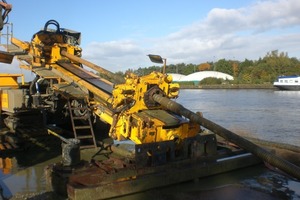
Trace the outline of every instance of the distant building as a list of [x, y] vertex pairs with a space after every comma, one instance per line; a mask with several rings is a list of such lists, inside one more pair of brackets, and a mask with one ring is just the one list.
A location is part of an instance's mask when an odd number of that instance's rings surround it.
[[182, 79], [186, 77], [186, 75], [179, 74], [173, 73], [168, 73], [168, 75], [172, 75], [174, 83], [175, 82], [180, 82], [181, 80]]
[[230, 75], [225, 73], [214, 71], [200, 71], [202, 72], [197, 72], [187, 75], [178, 74], [174, 73], [169, 73], [169, 75], [172, 75], [174, 83], [175, 82], [195, 82], [193, 83], [199, 82], [204, 79], [207, 78], [211, 77], [214, 78], [228, 80], [232, 80], [234, 79], [233, 76]]

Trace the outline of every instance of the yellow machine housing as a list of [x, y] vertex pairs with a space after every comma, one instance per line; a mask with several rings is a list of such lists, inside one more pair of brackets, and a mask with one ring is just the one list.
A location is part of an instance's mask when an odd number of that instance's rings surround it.
[[150, 74], [145, 76], [139, 77], [133, 74], [128, 74], [126, 77], [126, 82], [123, 84], [116, 85], [113, 91], [113, 108], [123, 110], [115, 116], [116, 125], [112, 126], [110, 134], [118, 139], [129, 138], [138, 144], [164, 141], [178, 139], [183, 139], [195, 136], [199, 131], [199, 126], [190, 123], [185, 119], [173, 113], [171, 113], [165, 110], [158, 104], [151, 101], [150, 97], [154, 91], [154, 93], [159, 93], [171, 99], [177, 98], [179, 93], [179, 85], [176, 83], [172, 83], [172, 77], [169, 75], [163, 74], [159, 72], [153, 72]]
[[[49, 67], [50, 64], [54, 64], [58, 61], [63, 61], [61, 60], [70, 61], [69, 59], [62, 56], [61, 54], [61, 50], [64, 50], [71, 54], [76, 56], [81, 57], [82, 49], [78, 46], [80, 43], [80, 33], [65, 29], [61, 30], [59, 24], [54, 20], [49, 20], [45, 25], [44, 29], [34, 34], [32, 39], [30, 43], [21, 41], [15, 38], [12, 38], [12, 43], [18, 46], [24, 50], [33, 57], [29, 64], [33, 67], [39, 67], [37, 66], [45, 67]], [[52, 30], [47, 27], [51, 25], [56, 25], [56, 30]]]
[[21, 77], [22, 81], [22, 85], [24, 85], [24, 75], [22, 74], [0, 74], [0, 88], [19, 88], [19, 84], [18, 79], [19, 78]]
[[[39, 102], [39, 108], [44, 104], [46, 108], [62, 101], [57, 98], [74, 99], [80, 99], [85, 102], [96, 116], [101, 120], [111, 125], [109, 135], [115, 139], [130, 139], [137, 144], [149, 143], [167, 141], [173, 140], [180, 141], [186, 138], [193, 137], [198, 133], [200, 129], [199, 125], [194, 124], [185, 118], [176, 114], [166, 110], [161, 106], [151, 100], [151, 94], [158, 93], [170, 99], [177, 98], [179, 93], [179, 85], [172, 82], [172, 76], [162, 73], [156, 72], [140, 77], [134, 74], [127, 74], [124, 83], [114, 85], [113, 83], [98, 76], [83, 68], [82, 65], [99, 69], [106, 72], [106, 76], [112, 74], [95, 65], [81, 58], [81, 49], [78, 45], [80, 40], [80, 33], [68, 31], [61, 29], [56, 21], [51, 20], [45, 24], [44, 30], [35, 33], [31, 42], [23, 42], [13, 37], [11, 42], [29, 54], [30, 58], [25, 60], [28, 65], [26, 68], [31, 70], [40, 77], [35, 83], [38, 85], [43, 81], [48, 80], [47, 88], [45, 94], [41, 95], [41, 91], [36, 90], [38, 94], [32, 94], [37, 100], [32, 102]], [[56, 30], [48, 30], [49, 25], [56, 25]], [[48, 103], [55, 98], [55, 103]], [[52, 110], [58, 109], [54, 106]]]
[[22, 77], [22, 85], [24, 85], [24, 78], [23, 74], [0, 74], [0, 105], [1, 111], [12, 112], [17, 108], [21, 108], [23, 106], [24, 102], [24, 91], [23, 89], [19, 89], [20, 85], [18, 82], [18, 78]]

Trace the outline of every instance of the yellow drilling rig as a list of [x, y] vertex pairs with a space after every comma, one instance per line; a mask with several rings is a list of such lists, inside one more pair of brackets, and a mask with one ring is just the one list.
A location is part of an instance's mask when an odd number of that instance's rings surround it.
[[[0, 56], [2, 62], [10, 63], [14, 54], [20, 62], [20, 66], [34, 73], [37, 77], [29, 84], [17, 84], [17, 78], [23, 75], [0, 74], [0, 99], [1, 117], [7, 125], [13, 130], [27, 123], [38, 123], [63, 125], [69, 120], [75, 137], [85, 144], [85, 138], [93, 143], [85, 147], [98, 147], [97, 136], [107, 134], [115, 140], [129, 140], [135, 143], [135, 157], [132, 161], [98, 162], [94, 161], [96, 169], [89, 166], [71, 174], [70, 166], [53, 169], [54, 185], [58, 186], [65, 182], [64, 191], [70, 199], [94, 199], [109, 198], [184, 181], [240, 168], [255, 164], [259, 161], [252, 154], [295, 177], [300, 179], [299, 168], [278, 157], [224, 128], [206, 119], [200, 114], [194, 113], [172, 100], [177, 98], [179, 93], [179, 85], [172, 82], [172, 77], [164, 73], [156, 72], [140, 77], [132, 73], [126, 74], [125, 78], [119, 76], [82, 58], [82, 50], [79, 45], [81, 36], [80, 32], [62, 28], [56, 20], [49, 20], [42, 30], [34, 34], [30, 42], [25, 42], [11, 37], [11, 47], [7, 46], [8, 52], [3, 52]], [[232, 152], [232, 146], [221, 152], [225, 148], [217, 143], [216, 134], [241, 147]], [[94, 131], [95, 122], [101, 121], [108, 125], [109, 129], [107, 133]], [[154, 60], [165, 64], [165, 60], [156, 55], [148, 55]], [[200, 125], [212, 131], [208, 134], [201, 131]], [[30, 117], [39, 115], [36, 120]], [[90, 71], [95, 70], [100, 76]]]
[[[18, 112], [29, 110], [42, 110], [49, 116], [48, 123], [59, 123], [65, 113], [64, 109], [69, 108], [72, 122], [90, 113], [98, 117], [102, 121], [110, 125], [109, 136], [117, 140], [130, 139], [137, 144], [175, 140], [179, 141], [196, 135], [199, 131], [199, 126], [182, 117], [164, 109], [161, 105], [153, 101], [151, 97], [154, 94], [160, 94], [168, 98], [173, 99], [178, 97], [179, 89], [179, 85], [172, 82], [172, 77], [166, 74], [155, 72], [145, 76], [139, 77], [134, 74], [127, 74], [125, 78], [119, 77], [112, 73], [81, 58], [82, 49], [79, 47], [80, 41], [80, 33], [66, 29], [62, 29], [56, 20], [50, 20], [45, 24], [44, 29], [34, 34], [31, 42], [24, 42], [15, 38], [11, 38], [11, 43], [20, 50], [17, 54], [25, 54], [17, 57], [22, 63], [22, 67], [30, 70], [37, 75], [28, 88], [21, 88], [22, 92], [16, 93], [12, 93], [13, 96], [2, 95], [2, 102], [9, 102], [13, 99], [19, 99], [19, 105], [9, 104], [14, 106], [8, 110], [18, 110]], [[107, 77], [108, 79], [101, 78], [83, 67], [83, 65], [90, 68]], [[74, 131], [84, 127], [78, 127], [73, 123]], [[9, 105], [6, 104], [1, 107], [5, 108]], [[52, 25], [56, 29], [49, 29]], [[23, 94], [27, 94], [24, 98]]]

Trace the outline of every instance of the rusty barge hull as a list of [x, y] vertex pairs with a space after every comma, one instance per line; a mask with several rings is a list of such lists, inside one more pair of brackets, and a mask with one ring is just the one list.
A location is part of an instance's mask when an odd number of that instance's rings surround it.
[[[248, 167], [261, 163], [261, 159], [246, 151], [235, 146], [223, 143], [217, 143], [214, 134], [209, 134], [185, 140], [183, 144], [183, 151], [180, 156], [166, 153], [174, 149], [174, 142], [166, 142], [155, 144], [151, 144], [135, 145], [135, 151], [134, 158], [129, 158], [125, 156], [115, 156], [113, 152], [107, 160], [99, 160], [93, 159], [89, 162], [86, 161], [75, 167], [65, 166], [62, 163], [53, 165], [50, 169], [51, 173], [51, 183], [53, 190], [73, 200], [94, 199], [103, 199], [112, 198], [145, 191], [150, 189], [159, 188], [200, 178]], [[146, 156], [150, 151], [153, 157]]]
[[[130, 194], [145, 191], [151, 189], [162, 187], [195, 179], [209, 176], [234, 170], [251, 166], [262, 162], [251, 154], [246, 153], [235, 156], [220, 159], [213, 163], [185, 161], [177, 163], [173, 165], [161, 167], [157, 171], [150, 174], [140, 175], [129, 177], [105, 184], [93, 185], [83, 185], [86, 184], [82, 182], [78, 183], [75, 180], [67, 184], [68, 198], [71, 199], [77, 200], [90, 199], [104, 199], [116, 197]], [[82, 176], [86, 176], [88, 174], [82, 174]], [[94, 176], [98, 176], [95, 173]], [[75, 179], [80, 177], [74, 177]]]

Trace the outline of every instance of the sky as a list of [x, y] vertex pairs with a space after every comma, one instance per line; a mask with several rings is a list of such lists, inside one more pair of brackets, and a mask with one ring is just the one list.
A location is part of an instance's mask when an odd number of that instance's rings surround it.
[[[33, 0], [19, 1], [9, 0], [8, 2], [13, 4], [13, 9], [9, 16], [9, 22], [13, 23], [13, 33], [15, 37], [24, 41], [30, 41], [33, 34], [42, 29], [48, 20], [53, 19], [59, 22], [61, 28], [68, 28], [82, 33], [81, 46], [83, 50], [83, 58], [88, 60], [113, 72], [135, 69], [154, 65], [146, 55], [150, 54], [158, 54], [167, 59], [167, 64], [189, 63], [198, 64], [205, 62], [217, 61], [222, 58], [241, 61], [246, 59], [257, 60], [271, 51], [287, 52], [290, 57], [300, 58], [300, 0], [294, 0], [156, 0], [94, 0], [90, 1], [64, 0], [41, 1]], [[12, 66], [0, 63], [0, 72], [10, 73], [12, 71], [21, 73], [15, 60]]]

